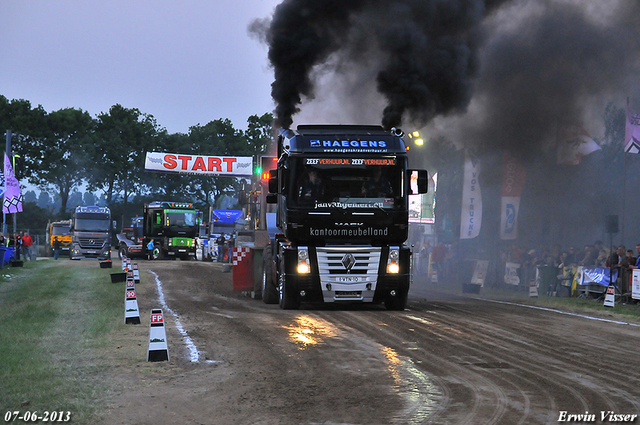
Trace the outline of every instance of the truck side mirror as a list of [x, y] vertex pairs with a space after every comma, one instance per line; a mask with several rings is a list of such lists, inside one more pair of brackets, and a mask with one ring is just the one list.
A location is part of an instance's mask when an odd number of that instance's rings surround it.
[[278, 173], [277, 175], [278, 170], [277, 169], [273, 169], [269, 171], [270, 177], [268, 183], [268, 187], [269, 193], [278, 193]]
[[269, 193], [266, 197], [266, 202], [269, 204], [273, 204], [277, 203], [277, 194]]
[[415, 172], [417, 175], [415, 186], [413, 180], [412, 182], [410, 178], [411, 194], [424, 194], [428, 192], [428, 174], [426, 170], [409, 170], [409, 175], [411, 178]]

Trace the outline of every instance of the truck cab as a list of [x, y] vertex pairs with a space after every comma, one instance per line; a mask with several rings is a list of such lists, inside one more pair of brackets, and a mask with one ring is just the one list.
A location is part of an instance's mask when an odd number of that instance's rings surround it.
[[156, 259], [169, 258], [196, 259], [196, 246], [195, 239], [198, 234], [200, 220], [196, 208], [190, 203], [162, 201], [157, 201], [144, 205], [144, 235], [143, 248], [147, 247], [149, 242], [153, 240], [154, 246], [153, 257]]
[[108, 207], [90, 206], [78, 206], [74, 211], [70, 224], [71, 246], [69, 253], [70, 259], [94, 258], [105, 260], [111, 258], [111, 235], [112, 227], [110, 210]]
[[[427, 174], [425, 170], [409, 170], [405, 146], [399, 131], [388, 132], [379, 126], [308, 126], [298, 126], [297, 130], [281, 129], [278, 138], [278, 167], [270, 172], [268, 203], [277, 203], [276, 220], [279, 232], [265, 252], [262, 295], [265, 302], [278, 302], [282, 308], [298, 308], [301, 302], [384, 302], [387, 309], [405, 309], [411, 274], [410, 266], [411, 250], [405, 243], [408, 236], [408, 195], [427, 192]], [[413, 173], [417, 174], [415, 188], [410, 184]]]

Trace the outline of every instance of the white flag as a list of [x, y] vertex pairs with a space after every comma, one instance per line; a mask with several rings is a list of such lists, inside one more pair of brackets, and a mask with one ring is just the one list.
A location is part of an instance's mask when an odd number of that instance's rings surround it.
[[564, 165], [577, 165], [581, 162], [582, 157], [601, 149], [601, 148], [590, 136], [583, 128], [576, 126], [564, 126], [558, 129], [557, 163]]
[[481, 191], [478, 178], [480, 171], [479, 159], [467, 151], [465, 155], [464, 175], [462, 197], [460, 239], [471, 239], [477, 237], [480, 231], [482, 219], [482, 202]]

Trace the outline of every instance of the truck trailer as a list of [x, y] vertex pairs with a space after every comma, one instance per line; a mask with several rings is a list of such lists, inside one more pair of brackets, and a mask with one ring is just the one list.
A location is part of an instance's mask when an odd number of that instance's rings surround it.
[[[387, 309], [403, 310], [406, 306], [411, 277], [411, 249], [405, 242], [408, 236], [408, 202], [410, 194], [427, 193], [428, 181], [426, 170], [410, 170], [405, 146], [400, 130], [385, 131], [381, 126], [346, 126], [299, 125], [296, 130], [280, 129], [277, 139], [277, 168], [270, 171], [266, 203], [276, 204], [276, 221], [279, 232], [271, 240], [263, 252], [261, 297], [265, 303], [278, 303], [282, 309], [297, 309], [302, 302], [317, 303], [349, 302], [384, 303]], [[411, 184], [413, 174], [415, 184]]]

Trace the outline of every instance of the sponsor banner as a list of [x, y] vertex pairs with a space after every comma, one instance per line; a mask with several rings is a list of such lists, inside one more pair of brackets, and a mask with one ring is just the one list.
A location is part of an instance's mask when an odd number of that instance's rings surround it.
[[610, 278], [610, 268], [586, 268], [579, 266], [577, 274], [577, 281], [579, 285], [583, 285], [596, 284], [604, 286], [609, 286], [611, 282], [615, 283], [617, 279], [618, 275], [618, 270], [614, 270], [612, 278]]
[[625, 153], [631, 153], [636, 154], [640, 153], [640, 114], [632, 113], [629, 109], [629, 99], [627, 99], [627, 111], [626, 115], [625, 138]]
[[522, 264], [517, 263], [507, 262], [505, 266], [505, 270], [504, 283], [514, 285], [520, 285], [520, 280], [518, 274], [518, 270]]
[[635, 299], [640, 299], [640, 269], [633, 269], [632, 278], [632, 298]]
[[23, 208], [22, 203], [23, 199], [19, 183], [15, 175], [8, 156], [5, 153], [4, 160], [5, 189], [3, 199], [3, 214], [22, 212]]
[[146, 152], [145, 171], [199, 175], [224, 176], [247, 177], [252, 176], [253, 170], [253, 157], [223, 156], [211, 156], [167, 153], [153, 152]]
[[470, 283], [473, 284], [479, 285], [483, 287], [486, 278], [489, 262], [490, 261], [484, 260], [476, 260], [473, 273]]
[[460, 239], [471, 239], [477, 237], [480, 231], [482, 219], [482, 202], [481, 191], [478, 179], [480, 168], [479, 159], [467, 151], [465, 155], [464, 175], [462, 197], [460, 235]]
[[526, 177], [526, 172], [524, 167], [520, 160], [505, 152], [503, 159], [502, 199], [501, 217], [500, 238], [504, 240], [512, 240], [517, 238], [517, 219], [519, 210], [520, 200]]

